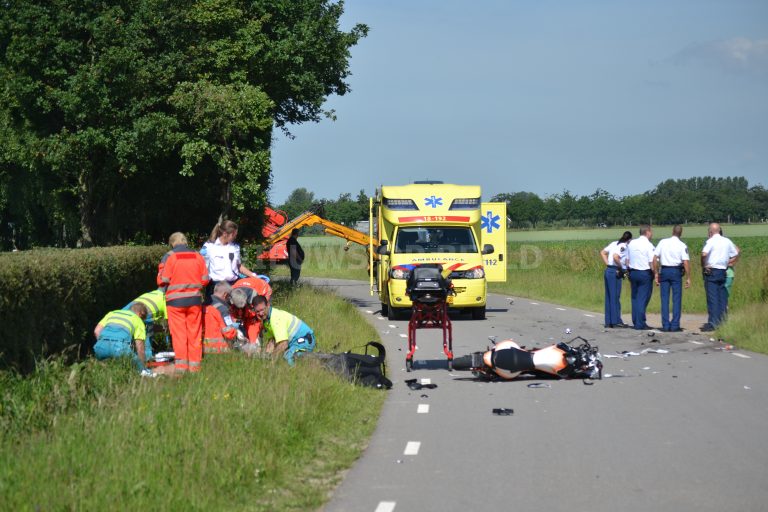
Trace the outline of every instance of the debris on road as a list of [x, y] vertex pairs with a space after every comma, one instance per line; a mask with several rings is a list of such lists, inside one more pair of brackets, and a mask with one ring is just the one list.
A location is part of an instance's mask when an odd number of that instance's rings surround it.
[[404, 381], [407, 386], [412, 390], [420, 390], [424, 388], [429, 389], [433, 389], [437, 388], [437, 384], [430, 383], [424, 384], [417, 381], [417, 379], [408, 379]]
[[551, 384], [547, 383], [531, 383], [526, 386], [529, 388], [551, 388]]

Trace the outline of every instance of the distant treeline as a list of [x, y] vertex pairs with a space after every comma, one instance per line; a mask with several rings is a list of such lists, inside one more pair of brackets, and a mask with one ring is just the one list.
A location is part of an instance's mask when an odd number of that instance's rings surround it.
[[546, 226], [580, 226], [697, 223], [714, 221], [739, 223], [764, 222], [768, 219], [768, 191], [761, 185], [750, 187], [747, 180], [741, 177], [716, 178], [712, 176], [664, 181], [651, 190], [640, 194], [617, 197], [599, 188], [591, 195], [577, 196], [567, 191], [542, 198], [532, 192], [516, 192], [495, 194], [491, 201], [506, 202], [510, 228], [534, 228]]

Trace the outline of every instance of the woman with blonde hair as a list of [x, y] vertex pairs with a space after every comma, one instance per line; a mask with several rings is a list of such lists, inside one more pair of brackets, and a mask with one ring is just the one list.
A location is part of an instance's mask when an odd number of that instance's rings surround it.
[[250, 277], [258, 276], [242, 264], [240, 246], [235, 241], [238, 231], [238, 225], [230, 220], [224, 220], [215, 225], [208, 240], [203, 246], [201, 252], [205, 259], [211, 281], [208, 287], [207, 295], [209, 298], [216, 283], [224, 281], [232, 284], [238, 280], [241, 274]]

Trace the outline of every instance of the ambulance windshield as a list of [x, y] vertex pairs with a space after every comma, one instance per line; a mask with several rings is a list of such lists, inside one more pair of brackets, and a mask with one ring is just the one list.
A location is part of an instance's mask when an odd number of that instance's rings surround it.
[[404, 227], [399, 229], [397, 234], [394, 252], [399, 254], [422, 253], [477, 253], [478, 249], [471, 228], [467, 227], [427, 227], [420, 226], [416, 227]]

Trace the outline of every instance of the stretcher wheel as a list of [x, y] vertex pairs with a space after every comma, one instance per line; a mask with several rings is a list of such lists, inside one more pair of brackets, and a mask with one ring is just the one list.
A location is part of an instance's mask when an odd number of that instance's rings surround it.
[[411, 372], [412, 371], [413, 363], [412, 359], [407, 359], [406, 362], [406, 370], [407, 372]]

